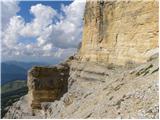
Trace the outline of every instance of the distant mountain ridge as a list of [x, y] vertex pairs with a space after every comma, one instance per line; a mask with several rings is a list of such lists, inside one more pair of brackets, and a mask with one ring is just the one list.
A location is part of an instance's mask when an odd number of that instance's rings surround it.
[[7, 111], [9, 107], [10, 106], [15, 102], [19, 100], [20, 97], [26, 94], [27, 94], [28, 91], [27, 86], [27, 81], [18, 80], [14, 80], [9, 82], [4, 83], [1, 87], [1, 98], [2, 96], [1, 103], [1, 119]]
[[27, 81], [19, 80], [15, 80], [7, 82], [1, 86], [1, 94], [13, 91], [19, 89], [23, 87], [26, 87], [27, 83]]
[[5, 61], [7, 62], [2, 62], [1, 65], [1, 83], [3, 84], [9, 81], [16, 80], [26, 80], [27, 78], [27, 72], [31, 67], [36, 66], [46, 66], [50, 64], [38, 62], [27, 62], [11, 61]]

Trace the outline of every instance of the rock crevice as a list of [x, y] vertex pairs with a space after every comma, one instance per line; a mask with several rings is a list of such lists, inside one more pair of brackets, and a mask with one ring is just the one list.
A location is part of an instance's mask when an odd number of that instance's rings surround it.
[[140, 1], [112, 1], [108, 0], [92, 1], [87, 0], [86, 6], [83, 33], [82, 48], [80, 52], [81, 60], [84, 61], [100, 62], [107, 63], [111, 63], [119, 65], [124, 65], [128, 61], [139, 63], [145, 63], [150, 56], [148, 56], [145, 54], [148, 49], [153, 49], [158, 48], [158, 34], [155, 33], [158, 32], [158, 1], [151, 0], [149, 1], [142, 0]]

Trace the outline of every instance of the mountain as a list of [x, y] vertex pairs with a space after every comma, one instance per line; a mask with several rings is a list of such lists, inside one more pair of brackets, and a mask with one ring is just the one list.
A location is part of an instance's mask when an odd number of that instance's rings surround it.
[[12, 80], [14, 81], [10, 81], [6, 83], [1, 86], [1, 94], [9, 92], [11, 92], [20, 88], [25, 87], [26, 87], [27, 83], [27, 81], [21, 80]]
[[154, 119], [159, 119], [159, 78], [158, 33], [159, 33], [158, 26], [158, 13], [159, 5], [157, 0], [144, 1], [126, 0], [125, 1], [115, 0], [99, 0], [95, 1], [91, 0], [87, 0], [86, 3], [84, 15], [84, 22], [82, 44], [78, 53], [59, 65], [46, 67], [42, 67], [36, 66], [29, 70], [27, 82], [28, 94], [24, 96], [18, 101], [13, 104], [3, 118], [14, 119], [56, 119], [68, 119], [72, 118], [77, 119]]
[[7, 111], [9, 107], [10, 106], [15, 102], [19, 100], [20, 97], [26, 94], [27, 94], [28, 89], [26, 83], [26, 81], [20, 80], [14, 80], [3, 84], [1, 87], [1, 119], [4, 116]]
[[10, 65], [15, 65], [25, 69], [26, 70], [27, 70], [34, 66], [42, 66], [49, 65], [49, 63], [39, 62], [30, 62], [16, 61], [5, 61], [7, 62], [3, 62]]
[[1, 83], [3, 84], [9, 81], [16, 80], [26, 80], [27, 78], [27, 72], [31, 67], [36, 66], [44, 66], [48, 65], [47, 63], [33, 62], [26, 62], [10, 61], [5, 61], [7, 62], [2, 62], [1, 65]]

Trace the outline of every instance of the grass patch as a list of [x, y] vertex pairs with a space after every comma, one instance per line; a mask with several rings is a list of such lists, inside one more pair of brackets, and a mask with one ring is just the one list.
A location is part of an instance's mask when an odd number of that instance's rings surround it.
[[[20, 97], [24, 96], [26, 93], [27, 95], [28, 89], [26, 85], [26, 81], [21, 82], [19, 81], [11, 81], [13, 82], [9, 82], [1, 86], [2, 90], [1, 97], [1, 117], [2, 119], [8, 110], [7, 111], [6, 107], [13, 105], [12, 104], [20, 99]], [[12, 87], [9, 87], [10, 86]]]

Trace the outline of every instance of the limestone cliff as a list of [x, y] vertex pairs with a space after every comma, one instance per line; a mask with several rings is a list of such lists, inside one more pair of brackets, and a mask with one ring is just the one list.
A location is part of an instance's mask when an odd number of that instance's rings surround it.
[[152, 53], [153, 49], [157, 50], [158, 44], [158, 1], [152, 0], [130, 0], [120, 1], [112, 0], [110, 1], [106, 0], [97, 2], [94, 1], [86, 3], [86, 8], [84, 18], [83, 40], [82, 42], [81, 57], [82, 61], [92, 61], [97, 62], [112, 63], [120, 65], [123, 65], [128, 62], [135, 62], [142, 63], [146, 62], [149, 57]]
[[128, 1], [130, 0], [123, 1], [114, 0], [110, 1], [87, 1], [85, 10], [84, 21], [84, 25], [82, 45], [79, 52], [64, 63], [54, 67], [35, 67], [30, 70], [28, 74], [29, 75], [28, 80], [29, 93], [11, 106], [4, 118], [159, 118], [158, 113], [159, 109], [158, 100], [158, 73], [159, 69], [158, 62], [158, 2], [154, 0], [146, 1]]
[[40, 109], [41, 107], [41, 102], [51, 102], [55, 100], [60, 99], [65, 92], [67, 92], [68, 87], [67, 89], [68, 84], [67, 80], [69, 76], [69, 69], [68, 64], [63, 64], [53, 67], [35, 67], [30, 70], [28, 74], [28, 83], [29, 93], [28, 93], [30, 97], [31, 107], [37, 109], [35, 108]]

